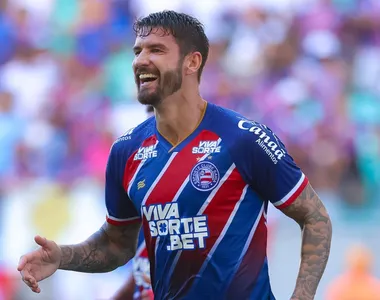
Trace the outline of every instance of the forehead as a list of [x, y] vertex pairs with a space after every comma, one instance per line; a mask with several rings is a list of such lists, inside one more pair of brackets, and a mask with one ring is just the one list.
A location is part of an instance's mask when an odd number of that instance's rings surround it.
[[179, 47], [173, 35], [167, 32], [160, 28], [153, 28], [150, 32], [143, 29], [142, 32], [144, 34], [140, 35], [138, 32], [135, 42], [135, 47], [148, 47], [153, 44], [157, 45], [161, 44], [165, 46], [170, 49], [173, 48], [175, 49]]

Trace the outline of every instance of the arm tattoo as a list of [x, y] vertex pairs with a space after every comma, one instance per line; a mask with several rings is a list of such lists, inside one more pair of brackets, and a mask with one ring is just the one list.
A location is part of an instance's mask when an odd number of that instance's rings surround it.
[[129, 261], [133, 257], [136, 250], [137, 237], [139, 226], [132, 225], [116, 227], [105, 223], [100, 229], [84, 242], [76, 245], [70, 245], [60, 246], [62, 253], [59, 269], [90, 273], [97, 273], [108, 272], [113, 270]]
[[320, 280], [323, 274], [329, 257], [332, 232], [332, 225], [328, 214], [323, 204], [316, 193], [309, 183], [295, 202], [288, 207], [282, 210], [288, 216], [292, 218], [300, 225], [302, 232], [301, 262], [295, 290], [291, 299], [300, 299], [305, 300], [314, 299], [315, 294]]

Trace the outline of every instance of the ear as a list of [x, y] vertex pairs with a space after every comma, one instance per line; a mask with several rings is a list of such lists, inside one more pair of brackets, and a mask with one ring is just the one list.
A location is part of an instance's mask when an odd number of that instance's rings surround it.
[[199, 53], [201, 52], [193, 52], [187, 56], [185, 60], [185, 74], [188, 75], [196, 74], [198, 71], [202, 63], [202, 55]]

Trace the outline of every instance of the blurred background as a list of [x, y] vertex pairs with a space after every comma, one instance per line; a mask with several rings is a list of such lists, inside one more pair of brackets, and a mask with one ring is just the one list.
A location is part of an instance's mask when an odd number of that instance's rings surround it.
[[[300, 165], [327, 206], [333, 220], [334, 232], [330, 260], [316, 298], [325, 300], [328, 287], [336, 277], [345, 273], [348, 266], [344, 256], [354, 245], [363, 244], [370, 253], [378, 252], [380, 248], [380, 0], [166, 0], [0, 0], [0, 299], [52, 299], [77, 300], [108, 299], [129, 275], [128, 265], [109, 274], [93, 275], [59, 271], [42, 284], [42, 294], [37, 296], [24, 287], [15, 269], [20, 255], [35, 248], [33, 237], [37, 233], [61, 243], [74, 243], [82, 241], [99, 228], [105, 219], [104, 192], [104, 170], [110, 146], [116, 137], [145, 119], [145, 109], [137, 103], [132, 67], [134, 35], [131, 26], [135, 18], [163, 9], [173, 9], [193, 14], [203, 22], [211, 43], [211, 54], [205, 69], [201, 86], [202, 96], [209, 101], [230, 108], [267, 125], [281, 138], [296, 161]], [[268, 248], [272, 287], [278, 299], [290, 299], [299, 265], [300, 233], [296, 224], [274, 209], [269, 210], [270, 238]], [[374, 275], [380, 277], [380, 260], [370, 263]]]

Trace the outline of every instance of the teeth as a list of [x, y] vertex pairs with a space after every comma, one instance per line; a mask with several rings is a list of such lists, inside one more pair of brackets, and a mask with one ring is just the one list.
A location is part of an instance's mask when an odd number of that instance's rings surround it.
[[141, 79], [153, 78], [157, 78], [157, 76], [153, 74], [140, 74], [139, 77]]

